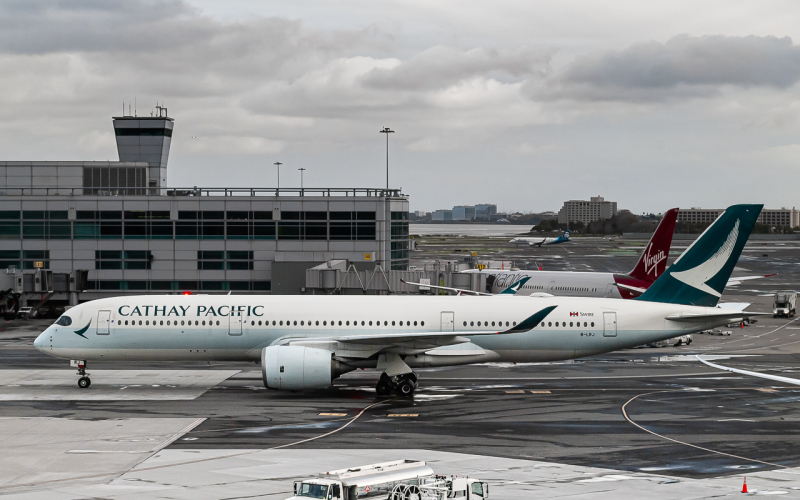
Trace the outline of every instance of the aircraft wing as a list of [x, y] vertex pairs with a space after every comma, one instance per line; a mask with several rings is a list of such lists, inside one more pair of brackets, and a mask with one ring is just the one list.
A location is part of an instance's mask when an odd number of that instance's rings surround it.
[[736, 373], [756, 377], [762, 378], [795, 385], [800, 385], [800, 379], [785, 377], [738, 369], [727, 367], [710, 362], [703, 359], [697, 354], [696, 358], [703, 363], [711, 367]]
[[470, 294], [487, 296], [504, 295], [515, 295], [530, 278], [526, 276], [503, 290], [498, 294], [487, 293], [450, 287], [439, 286], [412, 282], [401, 279], [400, 282], [411, 285], [449, 291], [456, 292], [460, 295], [465, 294]]
[[741, 284], [741, 282], [755, 279], [759, 279], [773, 276], [778, 274], [776, 273], [765, 275], [748, 276], [736, 277], [730, 277], [726, 285], [727, 286], [735, 286]]
[[[370, 355], [395, 348], [403, 348], [410, 350], [423, 352], [432, 348], [469, 342], [469, 337], [493, 335], [504, 335], [525, 332], [531, 330], [541, 323], [543, 319], [553, 311], [557, 306], [549, 306], [540, 310], [523, 321], [508, 329], [501, 331], [494, 330], [472, 331], [416, 332], [360, 335], [346, 335], [325, 337], [297, 338], [286, 339], [284, 343], [294, 345], [302, 345], [323, 348], [335, 344], [339, 345], [338, 350], [357, 352], [370, 352]], [[365, 357], [354, 353], [353, 357]]]
[[494, 294], [483, 292], [479, 292], [470, 290], [466, 290], [452, 287], [439, 286], [435, 285], [412, 282], [401, 279], [400, 281], [403, 283], [416, 286], [448, 291], [455, 292], [459, 294], [468, 294], [488, 296], [493, 296]]

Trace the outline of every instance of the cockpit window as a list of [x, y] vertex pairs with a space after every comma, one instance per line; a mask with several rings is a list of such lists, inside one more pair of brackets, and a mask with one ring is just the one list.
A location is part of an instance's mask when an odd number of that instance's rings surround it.
[[69, 326], [72, 324], [72, 320], [69, 316], [63, 315], [54, 323], [61, 326]]

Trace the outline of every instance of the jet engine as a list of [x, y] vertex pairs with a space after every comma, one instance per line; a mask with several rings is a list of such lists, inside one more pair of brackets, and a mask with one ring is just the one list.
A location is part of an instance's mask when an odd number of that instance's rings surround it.
[[265, 387], [269, 389], [284, 390], [299, 390], [331, 387], [333, 379], [337, 378], [342, 374], [353, 369], [345, 366], [333, 359], [334, 352], [328, 350], [299, 346], [284, 346], [270, 346], [263, 349], [261, 359], [262, 373]]

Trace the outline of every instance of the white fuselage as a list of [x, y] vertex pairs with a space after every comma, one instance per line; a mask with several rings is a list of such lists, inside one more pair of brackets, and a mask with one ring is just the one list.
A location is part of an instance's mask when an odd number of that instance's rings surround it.
[[[454, 365], [488, 361], [546, 361], [576, 358], [644, 344], [725, 324], [731, 319], [707, 319], [677, 322], [664, 319], [669, 315], [712, 314], [720, 309], [619, 299], [562, 297], [379, 296], [288, 296], [152, 295], [101, 299], [81, 304], [69, 310], [70, 326], [51, 325], [35, 341], [36, 348], [51, 355], [68, 359], [93, 360], [216, 360], [257, 361], [264, 347], [292, 340], [319, 340], [337, 356], [348, 358], [352, 344], [336, 342], [335, 337], [362, 335], [375, 337], [374, 344], [385, 352], [395, 352], [407, 356], [405, 360], [411, 367]], [[451, 331], [471, 342], [420, 351], [393, 345], [392, 340], [381, 340], [380, 335]], [[474, 336], [469, 333], [502, 332], [548, 306], [558, 306], [533, 330], [520, 333]], [[375, 366], [376, 359], [358, 360], [358, 366]]]
[[524, 277], [530, 278], [521, 289], [517, 292], [517, 296], [528, 295], [532, 293], [546, 293], [559, 296], [622, 298], [618, 288], [615, 284], [614, 274], [605, 272], [538, 271], [516, 271], [483, 270], [466, 272], [479, 272], [495, 276], [489, 292], [498, 294]]

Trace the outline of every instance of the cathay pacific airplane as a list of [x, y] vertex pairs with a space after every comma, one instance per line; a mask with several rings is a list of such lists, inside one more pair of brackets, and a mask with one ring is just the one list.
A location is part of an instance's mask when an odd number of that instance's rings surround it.
[[522, 243], [533, 246], [534, 245], [538, 246], [556, 244], [562, 243], [571, 241], [569, 240], [570, 231], [568, 228], [561, 236], [553, 238], [554, 237], [517, 237], [510, 240], [509, 243], [515, 243], [513, 244]]
[[467, 272], [488, 274], [487, 281], [487, 292], [498, 293], [526, 276], [531, 279], [519, 290], [518, 295], [526, 295], [542, 292], [558, 296], [598, 297], [617, 298], [631, 298], [641, 295], [665, 271], [678, 213], [678, 207], [667, 211], [656, 229], [633, 270], [628, 273], [554, 271], [510, 271], [491, 269], [465, 271]]
[[601, 298], [557, 297], [545, 294], [523, 298], [496, 298], [461, 296], [349, 296], [157, 295], [109, 298], [87, 302], [72, 308], [35, 339], [34, 347], [50, 355], [71, 360], [78, 366], [80, 388], [91, 386], [86, 370], [87, 362], [103, 360], [224, 361], [260, 361], [265, 386], [270, 389], [297, 390], [328, 387], [339, 375], [362, 367], [382, 371], [376, 389], [379, 394], [412, 394], [418, 383], [413, 368], [461, 365], [494, 361], [530, 362], [572, 359], [631, 347], [704, 330], [760, 314], [715, 307], [761, 210], [761, 205], [736, 205], [726, 210], [637, 300]]

